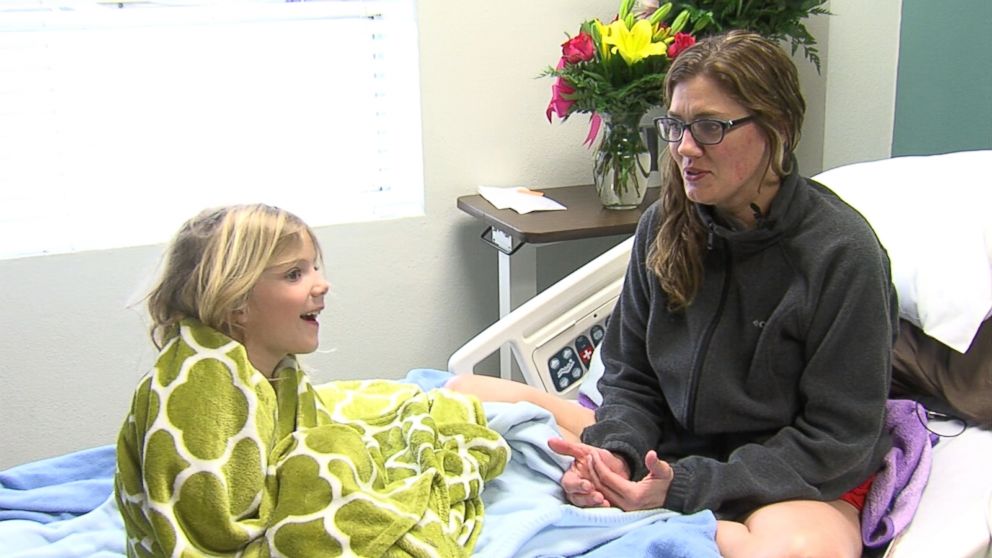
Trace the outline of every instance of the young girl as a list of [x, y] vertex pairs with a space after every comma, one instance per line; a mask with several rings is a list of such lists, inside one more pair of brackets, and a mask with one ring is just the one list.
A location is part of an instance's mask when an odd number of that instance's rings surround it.
[[219, 554], [317, 556], [340, 555], [379, 556], [395, 550], [407, 555], [463, 556], [469, 553], [481, 529], [481, 485], [501, 472], [509, 453], [504, 441], [488, 428], [478, 400], [441, 390], [425, 393], [411, 385], [383, 381], [339, 382], [315, 390], [293, 355], [315, 351], [318, 345], [319, 318], [329, 286], [322, 274], [320, 249], [314, 233], [295, 215], [266, 205], [243, 205], [205, 211], [187, 222], [172, 241], [161, 278], [148, 297], [152, 340], [161, 351], [153, 368], [140, 382], [119, 437], [115, 495], [125, 523], [129, 556], [179, 556]]

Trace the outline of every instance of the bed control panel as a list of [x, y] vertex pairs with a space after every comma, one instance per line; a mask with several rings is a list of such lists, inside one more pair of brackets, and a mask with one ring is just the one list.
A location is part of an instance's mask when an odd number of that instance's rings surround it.
[[543, 348], [550, 347], [551, 353], [546, 362], [547, 370], [547, 380], [558, 394], [577, 388], [588, 370], [595, 348], [603, 339], [608, 316], [601, 313], [595, 313], [587, 317], [595, 321], [590, 325], [589, 320], [583, 320], [548, 343]]
[[581, 379], [584, 373], [584, 368], [580, 360], [577, 352], [570, 346], [566, 346], [550, 358], [548, 364], [550, 375], [554, 383], [555, 387], [558, 391], [564, 391], [571, 385]]

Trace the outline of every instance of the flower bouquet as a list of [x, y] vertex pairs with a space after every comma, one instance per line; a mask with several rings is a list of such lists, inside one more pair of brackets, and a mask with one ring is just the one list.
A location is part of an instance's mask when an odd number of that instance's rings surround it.
[[[689, 10], [693, 21], [704, 17], [710, 24], [706, 31], [711, 33], [735, 29], [747, 29], [772, 39], [790, 43], [793, 55], [802, 47], [805, 58], [820, 71], [820, 60], [815, 38], [806, 27], [805, 22], [811, 16], [831, 14], [824, 6], [828, 0], [766, 0], [758, 2], [743, 2], [739, 0], [685, 0], [676, 2], [676, 10]], [[658, 0], [644, 0], [649, 3]]]
[[550, 122], [554, 114], [564, 121], [573, 113], [590, 113], [591, 123], [585, 144], [592, 145], [605, 123], [605, 130], [595, 155], [593, 173], [595, 184], [605, 207], [615, 209], [630, 209], [638, 206], [643, 198], [650, 167], [648, 151], [641, 132], [640, 121], [647, 111], [662, 104], [664, 79], [671, 62], [681, 51], [695, 43], [695, 35], [709, 19], [698, 17], [696, 26], [689, 30], [690, 10], [683, 10], [669, 22], [672, 9], [671, 3], [635, 13], [633, 0], [621, 0], [616, 18], [608, 24], [594, 18], [582, 24], [578, 34], [562, 43], [562, 56], [556, 67], [549, 67], [541, 76], [556, 77], [546, 115]]

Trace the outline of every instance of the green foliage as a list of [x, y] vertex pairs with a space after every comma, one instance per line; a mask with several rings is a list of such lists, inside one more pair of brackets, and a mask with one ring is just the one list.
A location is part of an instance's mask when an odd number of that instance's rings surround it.
[[709, 20], [710, 24], [705, 33], [712, 33], [733, 29], [747, 29], [773, 39], [788, 42], [791, 46], [793, 54], [802, 46], [805, 57], [815, 65], [818, 72], [820, 71], [820, 60], [816, 46], [816, 40], [805, 27], [804, 19], [813, 15], [830, 14], [823, 6], [828, 0], [692, 0], [675, 3], [675, 10], [689, 10], [694, 21]]
[[574, 86], [578, 93], [566, 96], [575, 102], [572, 112], [610, 114], [615, 113], [643, 113], [652, 107], [662, 105], [663, 85], [668, 60], [660, 57], [639, 62], [632, 66], [626, 65], [621, 57], [616, 56], [597, 64], [582, 63], [568, 66], [558, 70], [550, 68], [544, 72], [542, 76], [561, 76]]

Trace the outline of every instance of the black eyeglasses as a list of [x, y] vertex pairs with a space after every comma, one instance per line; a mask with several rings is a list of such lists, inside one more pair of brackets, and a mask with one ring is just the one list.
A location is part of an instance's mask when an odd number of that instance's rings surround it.
[[689, 129], [696, 143], [703, 145], [714, 145], [722, 142], [727, 131], [750, 121], [754, 120], [755, 116], [746, 116], [733, 120], [722, 120], [705, 118], [686, 123], [678, 119], [670, 117], [659, 117], [654, 120], [655, 126], [661, 139], [670, 143], [678, 142], [682, 140], [685, 130]]
[[960, 435], [967, 429], [967, 423], [959, 417], [948, 414], [930, 410], [918, 401], [915, 401], [915, 408], [917, 417], [923, 427], [932, 434], [942, 437], [955, 437]]

